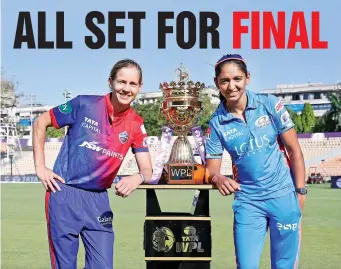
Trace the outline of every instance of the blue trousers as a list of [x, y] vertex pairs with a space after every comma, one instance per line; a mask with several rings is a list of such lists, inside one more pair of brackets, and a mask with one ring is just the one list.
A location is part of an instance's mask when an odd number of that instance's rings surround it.
[[237, 267], [239, 269], [258, 269], [262, 250], [264, 245], [265, 238], [268, 228], [270, 231], [271, 257], [271, 269], [294, 269], [298, 268], [299, 253], [300, 245], [300, 225], [301, 213], [296, 194], [297, 193], [293, 192], [278, 198], [256, 201], [235, 200], [233, 204], [234, 216], [234, 237]]
[[112, 226], [113, 214], [110, 208], [107, 191], [95, 192], [79, 189], [60, 183], [61, 191], [56, 193], [50, 192], [46, 192], [46, 204], [45, 204], [51, 263], [52, 269], [77, 269], [77, 257], [79, 246], [79, 236], [81, 236], [85, 249], [86, 254], [85, 261], [85, 269], [113, 269], [113, 254], [114, 234]]

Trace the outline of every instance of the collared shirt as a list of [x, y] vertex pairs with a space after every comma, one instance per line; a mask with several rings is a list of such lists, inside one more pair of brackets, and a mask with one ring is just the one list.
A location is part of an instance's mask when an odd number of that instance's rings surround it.
[[148, 148], [146, 143], [147, 135], [142, 118], [131, 108], [121, 113], [114, 114], [113, 108], [110, 99], [110, 93], [104, 96], [81, 95], [73, 99], [62, 105], [52, 108], [50, 112], [52, 123], [55, 128], [60, 128], [64, 126], [69, 126], [69, 129], [55, 163], [53, 171], [65, 179], [66, 184], [72, 185], [79, 188], [91, 190], [103, 190], [110, 187], [121, 165], [124, 158], [131, 146], [133, 153], [140, 152], [147, 152]]
[[236, 192], [235, 197], [238, 199], [266, 199], [278, 197], [286, 194], [294, 190], [294, 186], [287, 156], [280, 138], [281, 133], [282, 134], [295, 126], [289, 114], [283, 105], [275, 96], [266, 94], [256, 94], [250, 91], [246, 90], [247, 102], [245, 113], [246, 122], [236, 117], [232, 114], [228, 112], [223, 102], [219, 106], [216, 111], [212, 116], [207, 133], [206, 146], [206, 159], [221, 159], [223, 154], [223, 149], [227, 150], [232, 159], [234, 179], [240, 183], [242, 191]]

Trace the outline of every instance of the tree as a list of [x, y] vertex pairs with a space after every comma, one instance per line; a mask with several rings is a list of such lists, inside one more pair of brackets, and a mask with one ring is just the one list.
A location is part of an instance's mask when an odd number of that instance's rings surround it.
[[153, 104], [134, 104], [133, 107], [140, 116], [143, 117], [146, 130], [149, 136], [160, 136], [162, 131], [162, 128], [165, 124], [165, 120], [160, 110], [160, 101], [157, 102]]
[[1, 109], [11, 108], [12, 107], [17, 106], [18, 102], [18, 99], [23, 95], [17, 93], [18, 85], [19, 87], [19, 82], [13, 77], [9, 79], [6, 79], [5, 73], [3, 69], [1, 71], [1, 78], [2, 76], [1, 83]]
[[335, 130], [335, 124], [331, 117], [330, 117], [328, 112], [322, 116], [316, 119], [316, 123], [314, 128], [313, 131], [316, 132], [331, 132]]
[[311, 133], [315, 125], [315, 121], [316, 121], [314, 114], [313, 108], [312, 108], [311, 104], [307, 103], [305, 103], [302, 111], [301, 118], [303, 130], [302, 129], [303, 133]]
[[341, 131], [341, 94], [338, 92], [334, 93], [331, 93], [333, 94], [327, 96], [331, 104], [331, 107], [329, 111], [325, 113], [322, 117], [318, 118], [314, 129], [314, 132], [328, 132]]
[[49, 138], [60, 138], [65, 136], [65, 128], [55, 129], [57, 128], [52, 127], [48, 127], [46, 133], [46, 137]]
[[334, 122], [334, 131], [341, 131], [341, 93], [333, 93], [329, 95], [328, 98], [331, 103], [331, 108], [329, 112], [328, 112], [330, 120]]
[[295, 113], [293, 117], [293, 120], [295, 124], [295, 127], [294, 127], [297, 133], [303, 133], [304, 131], [302, 122], [301, 115], [300, 115], [296, 113]]
[[211, 99], [206, 95], [202, 95], [200, 99], [202, 103], [202, 110], [199, 116], [198, 125], [202, 127], [203, 132], [207, 132], [205, 131], [207, 130], [209, 121], [214, 111], [216, 110], [217, 106], [218, 105], [212, 104]]
[[294, 127], [297, 133], [301, 133], [303, 132], [303, 128], [302, 124], [301, 115], [300, 115], [297, 113], [296, 113], [289, 108], [287, 110], [289, 114], [295, 125], [295, 127]]

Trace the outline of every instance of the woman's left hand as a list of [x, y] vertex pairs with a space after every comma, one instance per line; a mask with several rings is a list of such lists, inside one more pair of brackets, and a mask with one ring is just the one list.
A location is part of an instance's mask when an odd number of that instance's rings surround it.
[[120, 196], [124, 198], [128, 196], [140, 185], [142, 181], [140, 175], [130, 175], [132, 176], [123, 177], [115, 186], [116, 191], [116, 195]]
[[298, 193], [297, 194], [298, 200], [301, 211], [302, 212], [303, 212], [305, 200], [306, 199], [306, 195], [302, 195]]

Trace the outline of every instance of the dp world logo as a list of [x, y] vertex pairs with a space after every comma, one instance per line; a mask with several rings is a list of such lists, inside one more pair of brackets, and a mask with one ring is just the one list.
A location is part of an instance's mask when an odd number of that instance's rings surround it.
[[153, 233], [152, 238], [153, 247], [156, 251], [161, 252], [167, 252], [171, 250], [175, 241], [174, 235], [170, 229], [165, 227], [160, 227], [162, 228], [156, 228], [156, 231]]

